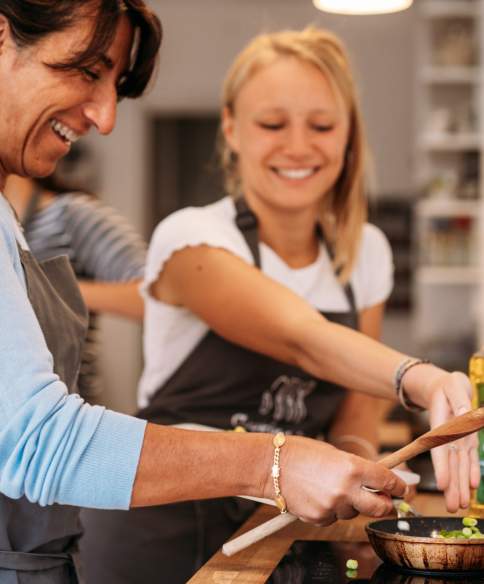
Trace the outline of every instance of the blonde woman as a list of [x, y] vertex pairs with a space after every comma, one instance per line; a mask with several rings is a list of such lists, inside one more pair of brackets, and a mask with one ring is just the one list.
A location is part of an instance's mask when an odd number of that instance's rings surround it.
[[[429, 408], [433, 425], [469, 408], [469, 386], [467, 378], [409, 358], [368, 338], [378, 337], [384, 302], [391, 291], [392, 269], [391, 252], [382, 233], [367, 223], [364, 187], [365, 141], [351, 73], [341, 42], [326, 31], [311, 29], [263, 35], [253, 40], [235, 60], [225, 82], [222, 107], [223, 157], [229, 196], [207, 207], [182, 209], [158, 225], [149, 250], [144, 288], [146, 298], [145, 369], [140, 386], [141, 417], [160, 424], [196, 423], [223, 429], [242, 427], [248, 431], [330, 436], [335, 444], [367, 457], [373, 454], [378, 416], [371, 416], [372, 398], [348, 396], [341, 386], [375, 396], [396, 399], [396, 388], [406, 403]], [[228, 499], [117, 513], [88, 514], [89, 535], [84, 548], [89, 583], [153, 582], [161, 573], [172, 584], [181, 583], [227, 539], [250, 511]], [[444, 449], [435, 459], [440, 487], [445, 488], [449, 509], [468, 505], [471, 464], [473, 485], [479, 475], [475, 457], [467, 451], [470, 441], [463, 443], [460, 458]], [[347, 467], [350, 458], [356, 466], [369, 463], [325, 444], [328, 505], [334, 518], [350, 518], [355, 510], [338, 508], [338, 501], [361, 480]], [[281, 490], [287, 489], [293, 480], [282, 471]], [[294, 485], [316, 478], [302, 472]], [[289, 447], [283, 463], [292, 459]]]

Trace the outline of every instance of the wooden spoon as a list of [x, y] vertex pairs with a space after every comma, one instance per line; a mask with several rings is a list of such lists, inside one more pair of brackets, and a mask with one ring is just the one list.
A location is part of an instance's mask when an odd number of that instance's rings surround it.
[[390, 469], [402, 463], [411, 459], [420, 454], [438, 446], [457, 440], [479, 430], [484, 427], [484, 406], [454, 418], [447, 422], [427, 432], [400, 449], [386, 456], [377, 462]]
[[[447, 422], [425, 433], [397, 451], [386, 456], [377, 462], [390, 469], [416, 456], [433, 448], [459, 439], [479, 430], [484, 427], [484, 406], [454, 418]], [[289, 513], [281, 514], [234, 539], [224, 544], [222, 550], [225, 555], [230, 556], [273, 533], [296, 520], [296, 516]]]

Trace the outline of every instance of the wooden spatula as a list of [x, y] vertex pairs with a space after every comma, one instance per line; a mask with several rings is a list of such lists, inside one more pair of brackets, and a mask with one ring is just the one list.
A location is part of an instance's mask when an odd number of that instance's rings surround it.
[[[404, 447], [382, 458], [379, 463], [390, 469], [416, 456], [433, 448], [459, 439], [479, 430], [484, 427], [484, 406], [455, 418], [422, 435]], [[271, 534], [298, 519], [294, 514], [286, 513], [277, 516], [253, 529], [226, 543], [222, 548], [223, 554], [230, 556]]]
[[484, 427], [484, 406], [454, 418], [447, 422], [427, 432], [400, 449], [382, 458], [379, 462], [388, 468], [392, 468], [402, 463], [411, 459], [420, 454], [438, 446], [457, 440], [479, 430]]

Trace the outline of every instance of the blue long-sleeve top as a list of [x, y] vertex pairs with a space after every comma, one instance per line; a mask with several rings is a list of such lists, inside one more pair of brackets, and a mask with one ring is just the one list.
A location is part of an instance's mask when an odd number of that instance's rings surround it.
[[11, 498], [25, 496], [32, 502], [47, 505], [55, 503], [109, 509], [128, 509], [146, 425], [145, 421], [84, 403], [79, 396], [68, 393], [65, 385], [53, 371], [53, 359], [47, 347], [37, 319], [28, 299], [25, 280], [17, 246], [17, 240], [23, 248], [27, 246], [6, 200], [0, 193], [0, 492]]

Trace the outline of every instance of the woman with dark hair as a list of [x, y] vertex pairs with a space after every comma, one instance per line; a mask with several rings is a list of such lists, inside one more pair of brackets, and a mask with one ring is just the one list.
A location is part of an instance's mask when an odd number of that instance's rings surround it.
[[[1, 582], [65, 584], [78, 581], [73, 561], [78, 534], [78, 506], [118, 509], [240, 494], [268, 497], [273, 496], [271, 470], [275, 447], [270, 434], [202, 433], [165, 427], [89, 405], [74, 393], [87, 315], [74, 275], [65, 255], [39, 264], [32, 256], [12, 210], [2, 194], [0, 201], [0, 578]], [[59, 159], [68, 153], [72, 144], [93, 128], [104, 135], [113, 129], [119, 98], [141, 96], [151, 76], [161, 40], [160, 22], [141, 0], [2, 0], [0, 7], [0, 189], [9, 175], [44, 176], [52, 173]], [[282, 493], [290, 510], [305, 519], [325, 524], [361, 511], [378, 517], [391, 509], [390, 495], [402, 496], [406, 485], [393, 473], [375, 464], [304, 438], [288, 437], [280, 455]], [[378, 489], [379, 495], [361, 489], [362, 484]], [[337, 498], [327, 496], [329, 492], [338, 492]]]

